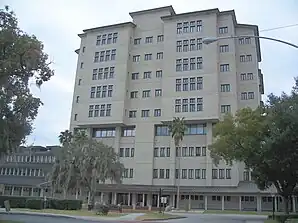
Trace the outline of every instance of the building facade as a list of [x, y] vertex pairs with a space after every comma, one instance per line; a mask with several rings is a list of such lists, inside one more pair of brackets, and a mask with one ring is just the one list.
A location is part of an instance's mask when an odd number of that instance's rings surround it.
[[[181, 196], [180, 208], [187, 206], [191, 208], [208, 209], [271, 210], [273, 200], [269, 192], [258, 190], [251, 180], [250, 174], [241, 163], [229, 166], [222, 162], [218, 167], [214, 165], [209, 155], [208, 146], [212, 141], [212, 125], [222, 118], [225, 113], [230, 112], [234, 113], [239, 109], [246, 107], [257, 108], [261, 102], [261, 96], [264, 92], [263, 78], [259, 65], [261, 57], [259, 40], [253, 38], [223, 39], [209, 45], [204, 45], [202, 39], [206, 37], [224, 37], [240, 35], [258, 35], [258, 26], [237, 23], [234, 11], [221, 11], [214, 9], [180, 14], [176, 14], [171, 6], [129, 13], [133, 21], [124, 23], [83, 30], [79, 36], [81, 40], [80, 48], [76, 51], [78, 58], [70, 125], [71, 132], [82, 128], [91, 137], [102, 141], [106, 144], [112, 146], [119, 155], [126, 168], [123, 177], [123, 184], [119, 185], [110, 184], [98, 185], [98, 198], [113, 203], [121, 202], [134, 207], [138, 205], [151, 208], [161, 206], [158, 192], [161, 188], [168, 204], [175, 206], [177, 185], [180, 185]], [[162, 125], [162, 121], [171, 121], [174, 117], [185, 117], [187, 128], [181, 147], [175, 148], [174, 143], [166, 126]], [[273, 199], [278, 203], [279, 199]]]

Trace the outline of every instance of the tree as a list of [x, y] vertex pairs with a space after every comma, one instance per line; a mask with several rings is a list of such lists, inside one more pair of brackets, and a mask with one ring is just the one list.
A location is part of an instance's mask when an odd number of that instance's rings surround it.
[[[88, 138], [84, 131], [77, 132], [73, 137], [71, 133], [67, 132], [68, 137], [60, 137], [65, 136], [65, 132], [60, 134], [59, 138], [62, 139], [61, 142], [67, 141], [67, 143], [62, 144], [61, 152], [57, 159], [49, 176], [53, 183], [52, 184], [52, 190], [57, 190], [62, 189], [64, 193], [65, 198], [69, 190], [82, 188], [83, 189], [87, 189], [89, 193], [89, 203], [94, 204], [95, 193], [99, 182], [104, 183], [109, 179], [117, 183], [121, 183], [124, 166], [120, 162], [117, 154], [115, 153], [113, 148], [93, 139]], [[64, 139], [72, 139], [70, 142]]]
[[14, 13], [7, 6], [3, 9], [0, 9], [0, 156], [9, 152], [20, 145], [32, 131], [32, 124], [38, 113], [38, 109], [42, 103], [40, 99], [33, 96], [29, 88], [31, 83], [35, 82], [38, 87], [51, 78], [54, 74], [53, 70], [49, 66], [47, 54], [43, 52], [43, 45], [35, 36], [31, 36], [22, 31], [18, 26], [18, 22]]
[[[174, 140], [175, 148], [179, 147], [184, 137], [185, 132], [186, 130], [185, 119], [183, 116], [182, 118], [178, 117], [174, 117], [172, 121], [170, 122], [163, 122], [163, 124], [167, 125], [172, 137]], [[179, 173], [177, 185], [177, 194], [176, 207], [179, 208], [180, 194], [180, 157], [176, 157], [177, 167]]]
[[58, 138], [59, 138], [59, 141], [61, 145], [65, 145], [70, 143], [73, 137], [72, 132], [68, 131], [70, 130], [66, 130], [61, 132], [60, 133], [60, 134]]
[[266, 105], [255, 110], [248, 108], [240, 109], [234, 116], [230, 114], [225, 117], [224, 120], [217, 123], [214, 129], [214, 133], [215, 139], [210, 148], [211, 155], [216, 163], [221, 159], [225, 160], [230, 164], [234, 161], [244, 162], [246, 166], [252, 170], [252, 177], [259, 189], [264, 190], [274, 185], [279, 195], [283, 197], [284, 201], [284, 209], [287, 214], [289, 211], [288, 207], [290, 195], [291, 197], [298, 181], [298, 90], [298, 83], [296, 78], [296, 84], [293, 88], [292, 92], [288, 95], [284, 93], [280, 96], [276, 96], [271, 93], [268, 97], [268, 101]]

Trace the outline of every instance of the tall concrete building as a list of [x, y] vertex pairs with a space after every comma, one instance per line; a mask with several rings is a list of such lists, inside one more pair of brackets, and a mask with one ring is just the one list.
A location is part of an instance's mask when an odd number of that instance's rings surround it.
[[[175, 206], [177, 185], [180, 184], [181, 198], [180, 207], [188, 205], [192, 208], [209, 209], [218, 209], [263, 210], [272, 208], [272, 198], [268, 192], [258, 190], [242, 163], [229, 166], [222, 163], [218, 166], [214, 165], [209, 155], [208, 146], [212, 141], [212, 125], [220, 120], [226, 112], [234, 112], [245, 107], [257, 108], [261, 101], [261, 96], [264, 92], [263, 77], [259, 67], [261, 57], [259, 40], [252, 38], [224, 39], [209, 45], [204, 45], [201, 40], [206, 37], [225, 37], [239, 35], [258, 35], [258, 25], [238, 24], [234, 11], [220, 11], [216, 9], [176, 14], [172, 6], [157, 8], [129, 13], [133, 21], [83, 30], [80, 47], [77, 51], [78, 57], [70, 126], [70, 130], [84, 129], [90, 136], [112, 146], [119, 155], [126, 168], [123, 177], [123, 184], [117, 185], [107, 183], [98, 187], [98, 196], [113, 203], [122, 203], [133, 206], [155, 207], [161, 205], [158, 192], [160, 187], [169, 204]], [[171, 121], [175, 117], [186, 117], [187, 129], [180, 148], [176, 148], [167, 127], [162, 125], [162, 121]], [[180, 169], [177, 164], [178, 157], [180, 161]]]

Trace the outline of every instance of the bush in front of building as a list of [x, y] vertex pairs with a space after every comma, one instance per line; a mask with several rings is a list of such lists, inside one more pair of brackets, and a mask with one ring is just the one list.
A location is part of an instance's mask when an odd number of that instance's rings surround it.
[[270, 220], [274, 219], [275, 220], [280, 223], [284, 223], [288, 221], [289, 220], [294, 219], [298, 219], [298, 214], [296, 213], [284, 214], [286, 213], [276, 213], [273, 218], [273, 215], [269, 215], [268, 218]]
[[43, 200], [39, 199], [27, 199], [26, 202], [26, 208], [30, 209], [34, 209], [39, 210], [43, 209]]
[[51, 209], [64, 210], [81, 210], [82, 208], [82, 201], [80, 200], [64, 200], [52, 199], [48, 199], [47, 202], [47, 207]]
[[26, 208], [26, 200], [28, 199], [27, 197], [13, 196], [0, 196], [0, 204], [1, 208], [4, 208], [4, 201], [7, 200], [9, 201], [11, 209], [12, 208]]
[[95, 211], [96, 215], [108, 215], [109, 211], [110, 211], [110, 207], [107, 205], [99, 203], [95, 204]]

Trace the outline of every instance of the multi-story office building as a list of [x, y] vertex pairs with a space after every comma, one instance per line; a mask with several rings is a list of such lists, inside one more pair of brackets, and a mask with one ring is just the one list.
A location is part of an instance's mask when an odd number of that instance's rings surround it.
[[47, 183], [46, 177], [55, 161], [57, 153], [61, 147], [57, 146], [49, 146], [45, 147], [39, 146], [32, 146], [28, 147], [19, 147], [15, 153], [2, 157], [0, 164], [0, 195], [23, 196], [32, 196], [36, 197], [51, 196], [50, 187], [49, 189], [50, 183]]
[[[181, 199], [180, 206], [190, 205], [191, 208], [214, 209], [272, 209], [272, 199], [268, 192], [262, 192], [251, 182], [250, 172], [246, 171], [243, 164], [228, 166], [221, 162], [219, 166], [214, 165], [209, 155], [208, 146], [212, 141], [212, 125], [220, 120], [226, 112], [234, 112], [243, 107], [257, 108], [260, 103], [263, 92], [263, 77], [259, 67], [261, 57], [259, 40], [253, 38], [223, 39], [209, 45], [204, 45], [201, 40], [206, 37], [225, 37], [239, 35], [258, 35], [258, 26], [237, 23], [234, 11], [221, 11], [214, 9], [178, 14], [170, 6], [129, 13], [133, 21], [84, 30], [79, 36], [81, 40], [80, 49], [76, 50], [78, 57], [72, 108], [70, 130], [84, 129], [90, 136], [112, 146], [119, 155], [126, 168], [123, 177], [123, 184], [117, 185], [107, 183], [98, 186], [101, 199], [107, 199], [114, 203], [122, 202], [133, 206], [137, 204], [150, 207], [159, 206], [159, 188], [163, 189], [163, 196], [168, 196], [168, 203], [175, 206], [176, 195], [178, 180], [180, 183]], [[162, 121], [171, 121], [175, 117], [186, 117], [187, 129], [180, 148], [175, 148], [174, 143], [166, 126], [162, 125]], [[180, 160], [180, 170], [177, 166], [177, 156]]]

